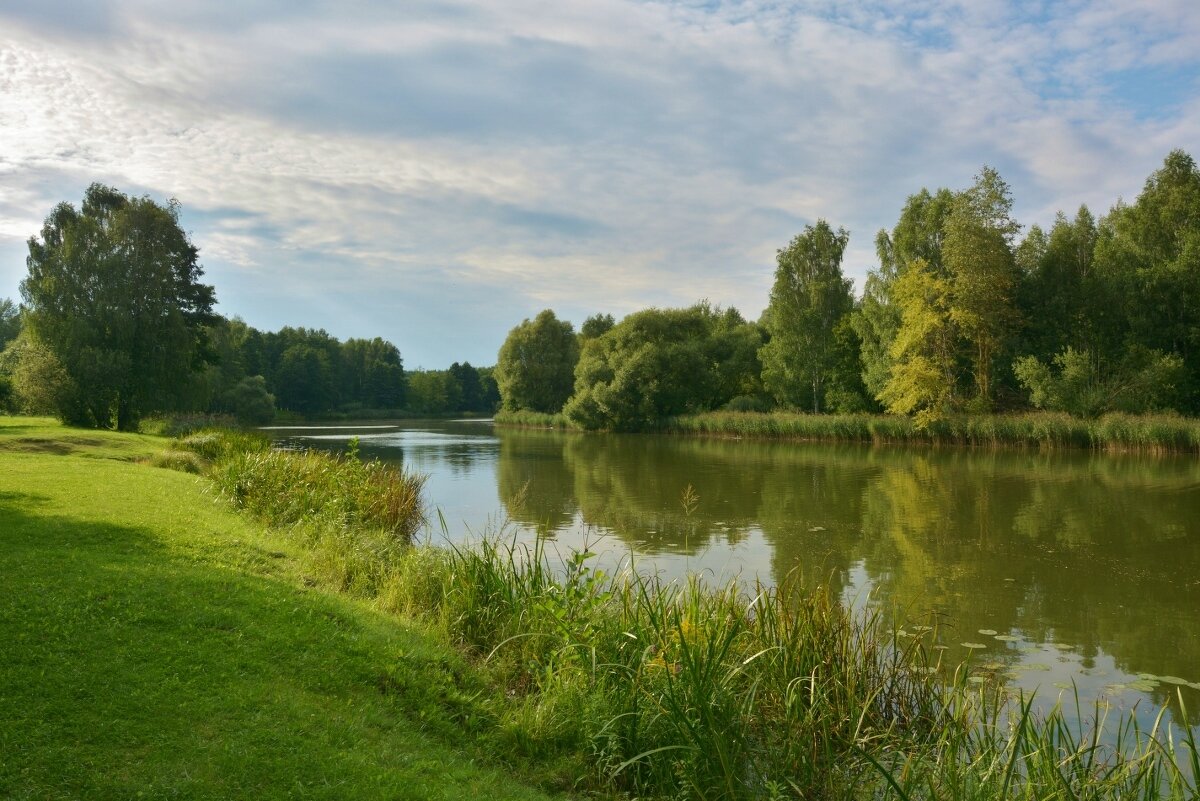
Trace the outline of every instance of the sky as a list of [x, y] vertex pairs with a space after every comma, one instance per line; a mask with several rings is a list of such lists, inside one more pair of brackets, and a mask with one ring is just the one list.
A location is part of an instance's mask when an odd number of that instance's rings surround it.
[[796, 2], [769, 0], [487, 0], [317, 3], [304, 0], [0, 2], [0, 297], [17, 297], [29, 240], [57, 202], [77, 203], [94, 180], [161, 201], [175, 197], [223, 313], [271, 331], [285, 325], [322, 328], [341, 338], [382, 336], [398, 345], [408, 367], [444, 368], [454, 361], [491, 365], [508, 329], [546, 307], [578, 325], [589, 315], [712, 301], [756, 319], [768, 300], [777, 250], [820, 217], [852, 234], [842, 269], [858, 284], [875, 265], [874, 234], [894, 225], [906, 197], [924, 187], [966, 188], [984, 164], [996, 167], [1011, 186], [1018, 220], [1047, 227], [1059, 208], [1072, 212], [1083, 202], [1102, 215], [1120, 198], [1132, 200], [1169, 151], [1179, 147], [1200, 158], [1200, 3], [1195, 0]]

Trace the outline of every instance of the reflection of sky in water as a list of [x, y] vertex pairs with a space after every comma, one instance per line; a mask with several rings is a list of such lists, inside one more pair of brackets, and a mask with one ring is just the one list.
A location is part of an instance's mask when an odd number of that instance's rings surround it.
[[[383, 427], [288, 427], [273, 434], [292, 443], [337, 449], [356, 436], [363, 456], [399, 461], [428, 476], [425, 496], [445, 521], [445, 533], [435, 512], [427, 536], [433, 541], [465, 542], [499, 532], [518, 543], [531, 546], [541, 529], [551, 561], [585, 548], [597, 553], [592, 565], [610, 572], [630, 567], [669, 580], [697, 572], [716, 584], [735, 577], [748, 585], [757, 577], [770, 582], [797, 566], [809, 583], [829, 583], [852, 610], [905, 600], [895, 613], [903, 628], [935, 621], [947, 665], [968, 659], [975, 675], [1000, 678], [1011, 688], [1037, 692], [1043, 708], [1059, 701], [1072, 713], [1076, 687], [1087, 719], [1097, 698], [1119, 710], [1135, 708], [1141, 725], [1150, 727], [1160, 705], [1181, 691], [1192, 715], [1200, 708], [1200, 687], [1158, 682], [1152, 689], [1134, 671], [1171, 672], [1151, 648], [1122, 641], [1123, 635], [1141, 629], [1137, 598], [1122, 597], [1095, 613], [1080, 611], [1086, 642], [1054, 629], [1058, 608], [1044, 596], [1062, 589], [1049, 586], [1045, 576], [1091, 570], [1134, 581], [1164, 581], [1186, 591], [1189, 578], [1138, 562], [1124, 549], [1111, 550], [1086, 513], [1139, 522], [1145, 501], [1112, 489], [1128, 480], [1131, 494], [1152, 491], [1157, 504], [1195, 503], [1198, 489], [1173, 463], [1139, 473], [1123, 463], [1066, 458], [1062, 465], [1031, 477], [1039, 464], [1034, 457], [1008, 456], [986, 465], [985, 480], [954, 487], [949, 479], [978, 468], [970, 455], [949, 454], [905, 464], [903, 451], [865, 457], [855, 452], [832, 469], [821, 455], [798, 466], [780, 457], [786, 450], [732, 442], [714, 458], [687, 454], [648, 455], [653, 439], [495, 436], [490, 425], [474, 421], [443, 421]], [[971, 519], [981, 530], [958, 531], [963, 506], [999, 506], [1016, 491], [1023, 501], [1003, 532]], [[1184, 513], [1143, 525], [1155, 527], [1151, 547], [1197, 536]], [[975, 575], [940, 575], [972, 569], [969, 549], [977, 537], [979, 564], [1005, 557], [998, 541], [1019, 557]], [[1194, 639], [1196, 610], [1171, 608], [1178, 618], [1165, 627]], [[690, 482], [700, 489], [702, 513], [686, 515], [677, 495]], [[954, 562], [928, 543], [943, 546], [950, 536]], [[1200, 662], [1180, 679], [1200, 683]], [[1066, 509], [1061, 498], [1079, 494], [1087, 500]], [[1016, 619], [1032, 620], [1039, 632], [1023, 631]], [[894, 501], [880, 508], [877, 492], [884, 489]], [[1120, 661], [1108, 650], [1110, 644], [1129, 652]], [[611, 499], [623, 493], [636, 499], [622, 506]], [[512, 503], [527, 485], [528, 504]], [[837, 480], [823, 479], [820, 470], [836, 470]], [[979, 628], [1016, 640], [1002, 642]], [[961, 643], [980, 643], [983, 649], [966, 649]], [[743, 485], [748, 474], [761, 480]]]

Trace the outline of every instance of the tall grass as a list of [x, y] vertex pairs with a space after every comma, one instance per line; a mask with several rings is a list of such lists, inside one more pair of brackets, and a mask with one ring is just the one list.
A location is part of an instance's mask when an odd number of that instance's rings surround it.
[[563, 413], [553, 414], [523, 410], [516, 411], [500, 411], [495, 414], [493, 419], [496, 424], [514, 427], [521, 427], [549, 429], [569, 429], [574, 427]]
[[777, 587], [744, 592], [734, 584], [712, 587], [697, 578], [669, 585], [627, 570], [611, 577], [590, 567], [586, 551], [553, 564], [540, 545], [525, 547], [492, 539], [468, 548], [412, 547], [400, 555], [380, 587], [378, 602], [395, 613], [424, 619], [484, 665], [508, 703], [502, 713], [501, 744], [522, 754], [568, 761], [582, 788], [647, 797], [691, 798], [1106, 799], [1195, 798], [1196, 752], [1190, 733], [1178, 740], [1161, 720], [1152, 732], [1138, 730], [1134, 716], [1106, 722], [1098, 707], [1093, 723], [1081, 724], [1058, 707], [1039, 717], [1030, 699], [1006, 700], [1002, 687], [971, 682], [964, 666], [942, 666], [930, 646], [935, 632], [899, 640], [880, 611], [851, 614], [824, 587], [805, 587], [792, 577]]
[[1085, 448], [1115, 451], [1200, 452], [1200, 420], [1170, 415], [1137, 415], [1111, 414], [1092, 420], [1059, 413], [1042, 412], [1008, 415], [964, 415], [949, 417], [920, 429], [907, 417], [876, 415], [817, 415], [787, 412], [711, 412], [672, 418], [663, 422], [659, 428], [663, 432], [770, 439], [821, 440], [883, 444], [918, 444], [984, 446], [1018, 446], [1048, 448]]
[[219, 492], [237, 506], [273, 526], [286, 527], [302, 523], [329, 525], [344, 531], [382, 532], [396, 541], [409, 542], [425, 521], [421, 495], [425, 477], [377, 460], [360, 460], [355, 442], [346, 455], [312, 451], [301, 452], [270, 449], [268, 441], [258, 435], [212, 429], [180, 439], [180, 446], [212, 462], [210, 474]]

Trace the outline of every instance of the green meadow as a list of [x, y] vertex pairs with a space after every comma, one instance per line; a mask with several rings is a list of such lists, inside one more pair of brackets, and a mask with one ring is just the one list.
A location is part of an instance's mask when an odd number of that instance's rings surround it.
[[237, 512], [213, 493], [206, 478], [143, 464], [164, 450], [167, 440], [143, 435], [71, 430], [45, 419], [0, 418], [0, 689], [0, 797], [18, 799], [236, 798], [417, 799], [493, 798], [538, 799], [546, 796], [485, 755], [486, 712], [477, 702], [483, 687], [462, 657], [417, 628], [400, 623], [363, 602], [312, 586], [296, 542]]

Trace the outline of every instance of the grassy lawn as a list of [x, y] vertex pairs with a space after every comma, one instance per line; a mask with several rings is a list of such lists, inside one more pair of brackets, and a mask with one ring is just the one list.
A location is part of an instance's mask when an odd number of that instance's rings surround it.
[[481, 757], [488, 720], [469, 668], [450, 650], [353, 600], [307, 588], [293, 547], [211, 497], [204, 479], [135, 462], [163, 448], [164, 441], [152, 437], [64, 429], [46, 419], [0, 418], [0, 798], [324, 798], [335, 799], [542, 798], [543, 794]]

